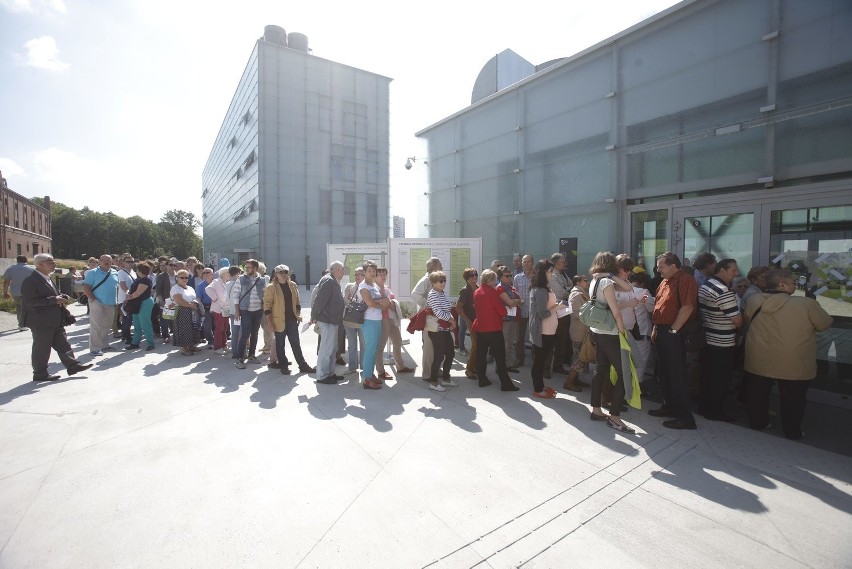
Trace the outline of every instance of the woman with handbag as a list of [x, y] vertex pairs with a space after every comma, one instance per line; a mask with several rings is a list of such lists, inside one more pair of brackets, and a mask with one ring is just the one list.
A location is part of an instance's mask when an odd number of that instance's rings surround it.
[[600, 252], [595, 256], [590, 272], [594, 278], [590, 284], [591, 296], [590, 302], [596, 303], [601, 314], [608, 310], [608, 317], [596, 326], [590, 326], [597, 352], [597, 365], [592, 382], [591, 401], [592, 410], [590, 418], [595, 421], [605, 421], [609, 427], [626, 434], [632, 434], [636, 432], [620, 420], [621, 404], [612, 404], [609, 417], [602, 411], [601, 404], [604, 382], [610, 382], [610, 368], [614, 367], [618, 377], [612, 391], [612, 402], [622, 402], [625, 394], [624, 380], [621, 362], [620, 333], [626, 332], [615, 294], [616, 288], [614, 278], [618, 270], [615, 255], [610, 252]]
[[[348, 370], [345, 375], [356, 373], [359, 368], [363, 367], [363, 353], [365, 346], [365, 340], [364, 333], [360, 327], [346, 325], [344, 321], [344, 326], [346, 341], [346, 349], [348, 365]], [[348, 283], [344, 289], [344, 311], [350, 304], [360, 302], [359, 297], [358, 288], [365, 278], [365, 270], [359, 266], [355, 271], [354, 275], [355, 281]]]
[[573, 286], [569, 295], [569, 300], [572, 315], [570, 321], [569, 334], [573, 349], [571, 362], [567, 378], [563, 386], [564, 389], [575, 392], [581, 392], [583, 387], [589, 387], [589, 385], [579, 379], [579, 374], [587, 370], [589, 361], [581, 358], [582, 349], [585, 342], [591, 343], [589, 327], [578, 317], [583, 304], [589, 300], [589, 278], [584, 275], [575, 275], [572, 279]]
[[151, 266], [143, 262], [136, 266], [137, 277], [132, 283], [126, 298], [127, 311], [132, 314], [133, 334], [131, 342], [125, 349], [130, 350], [139, 348], [143, 331], [147, 344], [146, 351], [153, 351], [155, 344], [153, 325], [151, 318], [154, 302], [152, 297], [153, 283], [150, 277]]
[[530, 335], [533, 346], [533, 363], [531, 373], [533, 384], [533, 397], [548, 399], [556, 398], [556, 391], [544, 385], [544, 370], [546, 362], [552, 354], [556, 339], [556, 332], [558, 325], [557, 309], [558, 305], [555, 294], [550, 289], [549, 284], [553, 276], [554, 265], [549, 261], [542, 258], [536, 265], [534, 271], [535, 279], [529, 293], [529, 327]]
[[446, 275], [441, 271], [435, 271], [429, 274], [430, 283], [432, 287], [427, 296], [427, 305], [432, 312], [432, 316], [426, 319], [432, 324], [427, 325], [428, 334], [433, 346], [433, 360], [431, 364], [429, 379], [430, 389], [439, 392], [446, 391], [446, 386], [456, 387], [460, 384], [451, 378], [450, 374], [454, 353], [454, 341], [451, 333], [456, 327], [455, 320], [451, 311], [452, 306], [444, 291], [446, 284]]
[[200, 302], [197, 300], [195, 291], [192, 287], [188, 286], [189, 272], [185, 270], [180, 270], [176, 272], [176, 283], [170, 292], [172, 299], [178, 307], [174, 323], [173, 345], [181, 348], [181, 354], [186, 355], [193, 355], [197, 350], [197, 345], [200, 340], [200, 329], [193, 325]]
[[213, 348], [215, 353], [223, 354], [227, 352], [227, 332], [229, 324], [230, 311], [229, 298], [227, 290], [227, 284], [230, 280], [229, 267], [222, 267], [218, 272], [219, 277], [206, 286], [205, 292], [211, 300], [211, 305], [210, 309], [213, 319]]
[[380, 389], [383, 383], [374, 375], [375, 365], [375, 357], [381, 333], [382, 310], [390, 307], [390, 300], [385, 296], [376, 283], [377, 265], [372, 261], [367, 260], [363, 263], [364, 279], [358, 286], [358, 293], [367, 308], [364, 314], [364, 321], [361, 328], [365, 342], [365, 348], [362, 354], [362, 373], [363, 385], [365, 389]]

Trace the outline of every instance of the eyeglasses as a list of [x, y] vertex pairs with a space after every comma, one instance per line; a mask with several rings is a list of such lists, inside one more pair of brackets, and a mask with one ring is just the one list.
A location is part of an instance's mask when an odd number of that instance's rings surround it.
[[187, 279], [190, 277], [184, 276], [179, 276], [175, 278], [179, 279]]
[[278, 271], [277, 274], [284, 275], [289, 275], [289, 271]]

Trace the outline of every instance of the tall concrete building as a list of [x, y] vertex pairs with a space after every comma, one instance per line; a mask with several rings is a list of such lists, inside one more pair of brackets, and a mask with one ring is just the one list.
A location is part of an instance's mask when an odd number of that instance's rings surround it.
[[[389, 84], [392, 79], [312, 55], [306, 35], [286, 32], [278, 26], [267, 26], [263, 37], [256, 42], [215, 141], [202, 175], [204, 258], [227, 258], [233, 263], [256, 257], [271, 267], [283, 262], [300, 275], [300, 282], [316, 282], [326, 264], [326, 243], [381, 242], [389, 236]], [[310, 275], [304, 273], [309, 262]]]
[[400, 216], [393, 216], [393, 238], [402, 238], [406, 237], [405, 232], [405, 218]]
[[820, 335], [818, 388], [852, 395], [852, 382], [836, 380], [852, 376], [852, 185], [852, 2], [831, 0], [687, 0], [577, 54], [538, 65], [527, 64], [508, 49], [486, 64], [475, 83], [471, 105], [416, 133], [428, 142], [430, 237], [482, 237], [484, 259], [510, 259], [515, 250], [541, 257], [560, 250], [560, 242], [576, 243], [579, 271], [587, 270], [596, 252], [606, 249], [627, 252], [651, 267], [659, 254], [670, 249], [686, 260], [706, 251], [737, 259], [741, 273], [758, 264], [789, 267], [835, 318], [835, 326]]

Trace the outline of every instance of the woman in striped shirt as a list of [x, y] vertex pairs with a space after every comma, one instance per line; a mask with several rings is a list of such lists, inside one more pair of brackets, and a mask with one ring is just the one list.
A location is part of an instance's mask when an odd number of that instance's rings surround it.
[[[452, 306], [444, 291], [446, 284], [446, 275], [441, 271], [430, 272], [429, 279], [432, 287], [427, 297], [427, 305], [431, 310], [437, 320], [437, 327], [433, 330], [429, 329], [428, 334], [433, 346], [433, 358], [429, 379], [430, 389], [441, 392], [446, 391], [445, 386], [458, 386], [457, 382], [450, 377], [450, 373], [454, 354], [454, 344], [451, 332], [456, 326], [451, 310]], [[443, 358], [443, 370], [440, 369]], [[442, 374], [439, 380], [439, 370]]]

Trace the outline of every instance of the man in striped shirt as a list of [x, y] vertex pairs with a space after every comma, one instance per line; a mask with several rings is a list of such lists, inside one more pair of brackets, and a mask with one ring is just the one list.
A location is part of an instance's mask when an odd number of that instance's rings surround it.
[[715, 273], [700, 287], [698, 301], [699, 309], [706, 335], [706, 345], [701, 352], [701, 376], [700, 380], [701, 408], [703, 416], [709, 420], [721, 420], [730, 422], [734, 419], [724, 413], [723, 406], [731, 379], [737, 347], [736, 337], [737, 331], [743, 324], [743, 317], [740, 312], [734, 291], [730, 288], [734, 279], [739, 273], [735, 259], [723, 259], [716, 264]]

